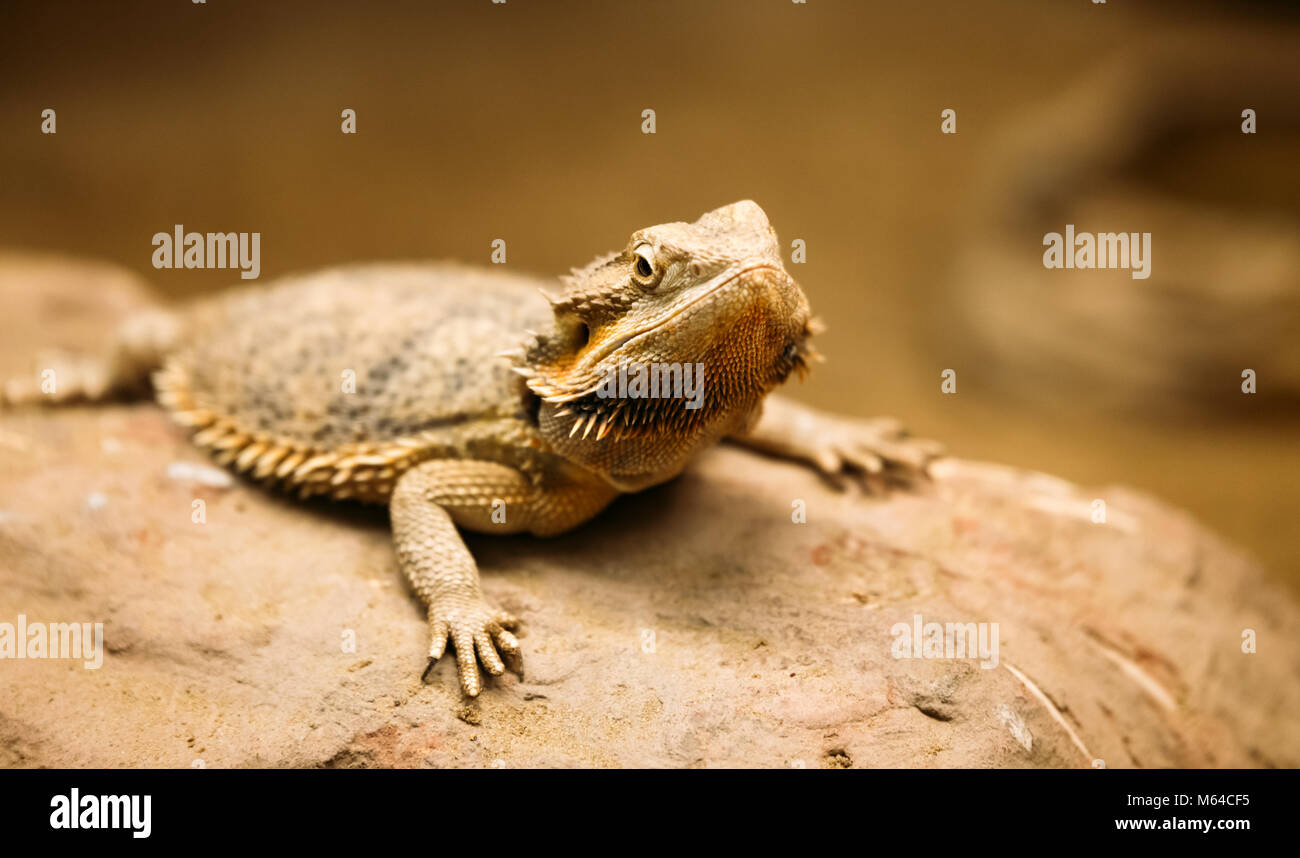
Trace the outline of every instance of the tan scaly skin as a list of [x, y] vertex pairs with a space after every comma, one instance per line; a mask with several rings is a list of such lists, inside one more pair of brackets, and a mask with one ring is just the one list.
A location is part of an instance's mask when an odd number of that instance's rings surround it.
[[[707, 213], [694, 223], [667, 223], [634, 232], [625, 248], [572, 273], [558, 298], [538, 293], [543, 280], [446, 264], [349, 266], [228, 292], [174, 313], [155, 311], [129, 321], [104, 359], [54, 358], [58, 393], [45, 395], [29, 380], [12, 380], [3, 391], [8, 402], [100, 400], [143, 389], [151, 375], [158, 399], [217, 461], [264, 484], [309, 495], [388, 504], [399, 565], [428, 609], [430, 644], [425, 678], [451, 642], [464, 692], [473, 697], [482, 689], [478, 666], [497, 676], [519, 652], [513, 617], [484, 601], [475, 564], [457, 530], [555, 535], [589, 520], [617, 496], [671, 480], [702, 450], [724, 439], [810, 464], [833, 480], [849, 474], [907, 479], [922, 474], [939, 449], [933, 442], [906, 438], [894, 420], [861, 421], [831, 416], [767, 394], [815, 357], [807, 341], [817, 328], [803, 292], [783, 267], [775, 234], [759, 205], [746, 200]], [[687, 408], [685, 398], [601, 397], [606, 373], [630, 363], [704, 366], [701, 407]]]

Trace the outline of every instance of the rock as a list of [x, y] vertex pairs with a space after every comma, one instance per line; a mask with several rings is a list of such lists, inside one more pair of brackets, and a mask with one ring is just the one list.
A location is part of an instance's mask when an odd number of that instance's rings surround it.
[[[0, 660], [0, 766], [504, 766], [1009, 767], [1300, 766], [1298, 606], [1257, 565], [1180, 513], [1120, 486], [1086, 490], [1045, 475], [949, 459], [923, 491], [839, 494], [802, 468], [727, 448], [710, 453], [676, 482], [620, 501], [589, 525], [556, 539], [470, 537], [489, 597], [522, 617], [523, 675], [496, 679], [475, 702], [462, 700], [449, 662], [422, 685], [425, 618], [397, 572], [383, 509], [296, 503], [237, 481], [228, 488], [176, 477], [175, 463], [207, 464], [157, 408], [145, 403], [0, 414], [0, 622], [103, 622], [105, 654], [98, 670], [74, 660]], [[47, 344], [92, 346], [145, 293], [130, 278], [108, 269], [12, 255], [0, 261], [0, 296], [9, 311], [0, 372], [27, 371], [30, 351]], [[894, 658], [897, 624], [908, 627], [921, 622], [997, 624], [997, 659]], [[806, 503], [807, 524], [792, 522], [793, 501]], [[1242, 652], [1247, 628], [1257, 634], [1258, 654]], [[1094, 499], [1105, 500], [1106, 522], [1093, 523]]]

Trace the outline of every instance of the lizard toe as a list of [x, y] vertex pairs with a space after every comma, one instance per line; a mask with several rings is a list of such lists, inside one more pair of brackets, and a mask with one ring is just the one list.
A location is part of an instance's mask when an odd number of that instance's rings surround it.
[[851, 447], [842, 453], [843, 459], [852, 467], [869, 474], [880, 474], [884, 468], [884, 463], [880, 457], [875, 451], [864, 445]]
[[493, 621], [502, 628], [509, 629], [514, 629], [518, 627], [519, 621], [514, 615], [504, 610], [498, 610], [493, 617]]
[[441, 658], [445, 651], [448, 637], [448, 626], [446, 621], [430, 618], [429, 624], [430, 634], [430, 643], [428, 657], [431, 664]]
[[501, 629], [494, 634], [494, 638], [498, 649], [503, 653], [510, 657], [516, 657], [520, 655], [521, 651], [519, 642], [515, 635], [505, 629]]
[[478, 657], [484, 668], [491, 675], [498, 676], [505, 672], [505, 666], [492, 641], [490, 635], [487, 631], [481, 631], [474, 636], [475, 647]]
[[463, 625], [453, 630], [452, 635], [453, 646], [456, 652], [456, 658], [461, 686], [467, 696], [476, 697], [482, 689], [474, 643], [474, 633]]

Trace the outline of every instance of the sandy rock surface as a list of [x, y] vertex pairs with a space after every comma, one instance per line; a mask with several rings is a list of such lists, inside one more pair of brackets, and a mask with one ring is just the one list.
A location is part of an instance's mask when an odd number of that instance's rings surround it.
[[[430, 686], [419, 682], [425, 638], [424, 614], [399, 577], [382, 509], [297, 503], [220, 476], [156, 407], [145, 403], [0, 413], [0, 622], [103, 622], [103, 666], [88, 671], [80, 660], [0, 659], [0, 766], [502, 766], [1011, 767], [1300, 766], [1300, 609], [1256, 564], [1182, 514], [1122, 487], [1081, 488], [1041, 474], [957, 460], [946, 461], [926, 490], [874, 496], [836, 493], [803, 468], [728, 448], [711, 453], [673, 484], [623, 499], [589, 525], [557, 539], [469, 537], [490, 598], [522, 617], [523, 675], [502, 676], [471, 703], [461, 698], [450, 663], [440, 665]], [[94, 347], [120, 315], [149, 300], [138, 282], [114, 269], [36, 257], [0, 256], [0, 376], [33, 371], [30, 355], [43, 345]], [[927, 623], [998, 623], [997, 666], [973, 658], [894, 658], [894, 624], [912, 625], [917, 614]], [[1107, 523], [1091, 521], [1093, 499], [1106, 501]], [[1255, 631], [1258, 653], [1242, 653], [1245, 629]], [[791, 521], [794, 501], [806, 504], [806, 524]], [[195, 501], [203, 501], [204, 523], [194, 523]]]

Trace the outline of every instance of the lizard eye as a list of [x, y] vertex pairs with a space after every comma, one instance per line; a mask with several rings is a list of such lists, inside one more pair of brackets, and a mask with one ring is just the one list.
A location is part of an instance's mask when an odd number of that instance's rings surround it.
[[639, 244], [633, 250], [633, 278], [642, 286], [653, 286], [657, 282], [659, 273], [654, 260], [653, 249], [649, 244]]

